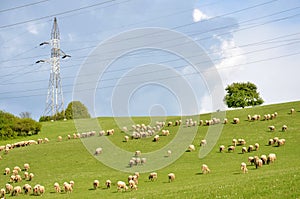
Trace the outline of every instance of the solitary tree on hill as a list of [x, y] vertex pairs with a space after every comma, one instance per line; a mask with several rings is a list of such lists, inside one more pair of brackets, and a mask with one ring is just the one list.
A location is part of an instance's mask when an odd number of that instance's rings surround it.
[[259, 105], [263, 104], [264, 100], [260, 97], [259, 92], [257, 92], [257, 86], [250, 82], [246, 82], [248, 83], [231, 83], [233, 84], [227, 86], [225, 89], [227, 93], [225, 96], [224, 100], [228, 107], [231, 108], [236, 108], [241, 107], [243, 108], [248, 106], [252, 106]]
[[69, 103], [67, 109], [65, 111], [66, 119], [74, 119], [85, 118], [89, 118], [91, 117], [86, 106], [82, 103], [79, 101], [73, 101]]

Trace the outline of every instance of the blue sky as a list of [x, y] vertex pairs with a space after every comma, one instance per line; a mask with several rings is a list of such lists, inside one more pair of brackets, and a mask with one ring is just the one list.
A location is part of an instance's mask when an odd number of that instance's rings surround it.
[[[94, 83], [97, 88], [94, 92], [94, 99], [86, 102], [93, 116], [152, 115], [167, 115], [194, 114], [213, 111], [222, 107], [213, 105], [212, 92], [207, 82], [212, 82], [212, 71], [218, 71], [224, 89], [229, 83], [250, 81], [256, 84], [266, 104], [299, 100], [298, 92], [300, 83], [300, 69], [296, 60], [300, 58], [299, 44], [300, 38], [300, 2], [296, 0], [286, 0], [242, 1], [209, 1], [153, 0], [93, 1], [89, 0], [77, 1], [39, 0], [27, 2], [3, 0], [0, 6], [0, 109], [17, 115], [25, 111], [32, 113], [33, 119], [37, 119], [44, 113], [50, 70], [50, 64], [34, 64], [37, 60], [50, 58], [50, 46], [39, 47], [39, 43], [49, 40], [54, 16], [57, 17], [61, 40], [61, 49], [73, 57], [61, 61], [61, 74], [64, 96], [65, 108], [70, 101], [75, 100], [73, 90], [80, 72], [93, 54], [105, 60], [109, 55], [105, 53], [97, 54], [97, 50], [105, 41], [123, 34], [124, 32], [152, 27], [174, 31], [196, 42], [211, 60], [213, 66], [200, 74], [184, 59], [177, 54], [160, 49], [140, 49], [131, 51], [116, 59], [106, 68], [104, 73]], [[197, 104], [189, 103], [191, 97], [196, 98]], [[127, 47], [115, 45], [116, 50]], [[175, 82], [178, 90], [171, 88]], [[135, 87], [129, 89], [133, 81]], [[159, 67], [167, 70], [158, 71]], [[180, 89], [186, 92], [181, 94]]]

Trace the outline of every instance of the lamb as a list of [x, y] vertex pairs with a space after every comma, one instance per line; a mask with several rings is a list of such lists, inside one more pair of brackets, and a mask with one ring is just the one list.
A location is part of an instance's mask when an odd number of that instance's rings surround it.
[[125, 182], [121, 181], [118, 181], [117, 184], [117, 191], [121, 191], [124, 190], [124, 191], [128, 190], [128, 187], [127, 187]]
[[151, 172], [148, 178], [148, 179], [152, 181], [157, 180], [157, 173], [156, 172], [152, 172], [152, 174]]
[[93, 182], [93, 186], [95, 190], [99, 187], [99, 180], [94, 180]]
[[74, 187], [74, 183], [75, 185], [74, 181], [71, 180], [69, 183], [70, 184], [73, 189]]
[[204, 138], [202, 141], [201, 139], [200, 146], [204, 146], [208, 143], [207, 142]]
[[274, 163], [276, 159], [276, 154], [272, 153], [270, 153], [267, 158], [267, 164], [272, 163]]
[[25, 184], [23, 187], [24, 193], [27, 194], [31, 191], [32, 187], [28, 184]]
[[233, 124], [238, 124], [240, 122], [239, 118], [234, 118], [233, 120]]
[[11, 184], [7, 183], [5, 187], [6, 193], [10, 194], [13, 190], [13, 186]]
[[28, 163], [25, 163], [24, 166], [24, 170], [27, 171], [31, 168], [30, 167]]
[[287, 125], [283, 125], [282, 127], [282, 131], [285, 132], [287, 129]]
[[228, 148], [228, 152], [233, 152], [235, 150], [235, 146], [229, 146]]
[[246, 163], [242, 162], [241, 165], [241, 170], [244, 172], [242, 173], [247, 173], [248, 171]]
[[111, 181], [110, 180], [106, 180], [105, 184], [107, 188], [110, 188], [111, 186]]
[[22, 190], [20, 186], [16, 186], [16, 188], [15, 186], [11, 194], [12, 196], [16, 196], [22, 192]]
[[195, 146], [191, 144], [188, 146], [188, 151], [190, 152], [195, 151]]
[[54, 184], [54, 188], [56, 193], [60, 193], [61, 191], [61, 189], [59, 183], [55, 182]]
[[201, 168], [203, 174], [211, 173], [210, 172], [210, 170], [206, 164], [203, 164]]
[[175, 180], [175, 174], [173, 173], [169, 173], [168, 176], [169, 182], [171, 182]]
[[223, 152], [225, 150], [225, 146], [223, 145], [222, 144], [219, 148], [219, 152]]
[[275, 131], [275, 126], [270, 126], [268, 127], [270, 131]]
[[98, 155], [102, 153], [102, 151], [103, 151], [101, 147], [97, 147], [99, 148], [96, 148], [94, 155]]

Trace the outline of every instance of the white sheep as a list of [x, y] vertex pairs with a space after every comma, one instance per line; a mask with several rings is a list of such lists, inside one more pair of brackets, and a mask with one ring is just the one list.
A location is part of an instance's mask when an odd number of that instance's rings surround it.
[[7, 183], [5, 187], [6, 193], [10, 194], [13, 190], [13, 186], [11, 184]]
[[263, 154], [264, 155], [261, 155], [260, 159], [261, 159], [263, 164], [266, 164], [267, 162], [267, 156]]
[[280, 139], [277, 141], [278, 147], [284, 145], [285, 143], [285, 139]]
[[287, 129], [287, 125], [283, 125], [282, 127], [282, 131], [285, 132]]
[[170, 150], [167, 151], [167, 156], [170, 157], [172, 153], [172, 151]]
[[125, 135], [127, 136], [124, 136], [124, 141], [127, 142], [129, 141], [129, 136]]
[[33, 179], [34, 175], [35, 174], [31, 173], [29, 175], [29, 179], [27, 180], [31, 181]]
[[107, 179], [109, 180], [106, 180], [105, 184], [107, 188], [110, 188], [111, 186], [111, 180]]
[[188, 151], [190, 152], [195, 151], [195, 146], [192, 144], [191, 143], [188, 147]]
[[4, 174], [7, 175], [11, 174], [10, 173], [10, 168], [5, 168]]
[[219, 148], [219, 152], [223, 152], [225, 150], [225, 146], [223, 145], [222, 144]]
[[228, 152], [233, 152], [235, 150], [235, 146], [229, 146], [228, 148]]
[[121, 181], [118, 181], [117, 184], [117, 191], [123, 191], [124, 189], [124, 191], [128, 190], [128, 187], [127, 187], [125, 182]]
[[58, 141], [62, 141], [62, 136], [58, 136]]
[[103, 149], [101, 147], [97, 147], [99, 148], [96, 148], [94, 155], [98, 155], [102, 153]]
[[141, 151], [137, 150], [136, 152], [135, 150], [135, 157], [137, 157], [141, 156]]
[[159, 140], [159, 135], [155, 135], [153, 140], [154, 142], [158, 142]]
[[156, 172], [152, 172], [152, 174], [151, 172], [148, 178], [148, 179], [152, 181], [157, 180], [158, 175], [157, 174]]
[[292, 115], [295, 111], [295, 109], [293, 108], [291, 108], [290, 112]]
[[210, 170], [206, 164], [202, 164], [202, 165], [201, 169], [203, 174], [211, 173], [210, 172]]
[[208, 143], [207, 142], [204, 138], [202, 141], [201, 139], [200, 146], [204, 146]]
[[132, 190], [133, 189], [137, 190], [137, 186], [135, 182], [133, 181], [135, 180], [129, 180], [128, 184], [129, 182], [129, 186]]
[[30, 167], [28, 163], [25, 163], [24, 166], [24, 170], [27, 171], [31, 168]]
[[267, 158], [267, 164], [272, 163], [274, 163], [276, 159], [276, 154], [272, 153], [270, 153]]
[[169, 173], [168, 176], [169, 182], [171, 182], [175, 180], [175, 174], [173, 173]]
[[29, 184], [25, 184], [23, 187], [24, 193], [27, 194], [32, 190], [32, 188]]
[[254, 146], [255, 150], [258, 151], [260, 145], [257, 143], [255, 143]]
[[239, 118], [233, 118], [233, 124], [238, 124], [240, 122]]
[[5, 198], [5, 196], [6, 192], [4, 188], [3, 187], [0, 191], [0, 198]]
[[64, 191], [67, 193], [71, 193], [73, 190], [72, 186], [70, 186], [72, 185], [66, 182], [63, 183], [64, 189]]
[[59, 183], [55, 182], [54, 184], [54, 188], [56, 193], [60, 193], [61, 191], [61, 189]]
[[233, 139], [232, 142], [235, 147], [237, 144], [237, 139]]
[[254, 146], [253, 145], [249, 145], [248, 150], [246, 151], [251, 152], [254, 150]]
[[21, 186], [17, 186], [15, 187], [14, 187], [11, 195], [14, 196], [16, 196], [22, 192]]
[[273, 126], [268, 126], [269, 130], [271, 131], [275, 131], [275, 126], [271, 125]]
[[94, 189], [97, 189], [98, 188], [100, 183], [99, 184], [99, 180], [95, 180], [94, 179], [93, 184]]
[[241, 165], [241, 170], [244, 172], [242, 173], [247, 173], [248, 171], [246, 163], [242, 162]]
[[247, 152], [247, 148], [246, 147], [242, 147], [242, 152], [243, 154]]

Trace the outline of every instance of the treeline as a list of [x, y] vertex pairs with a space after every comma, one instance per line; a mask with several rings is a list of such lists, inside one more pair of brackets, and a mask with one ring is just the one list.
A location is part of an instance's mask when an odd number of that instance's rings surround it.
[[14, 138], [18, 136], [28, 136], [32, 135], [37, 134], [40, 132], [42, 125], [34, 120], [30, 118], [20, 118], [9, 113], [0, 110], [0, 139], [9, 139]]

